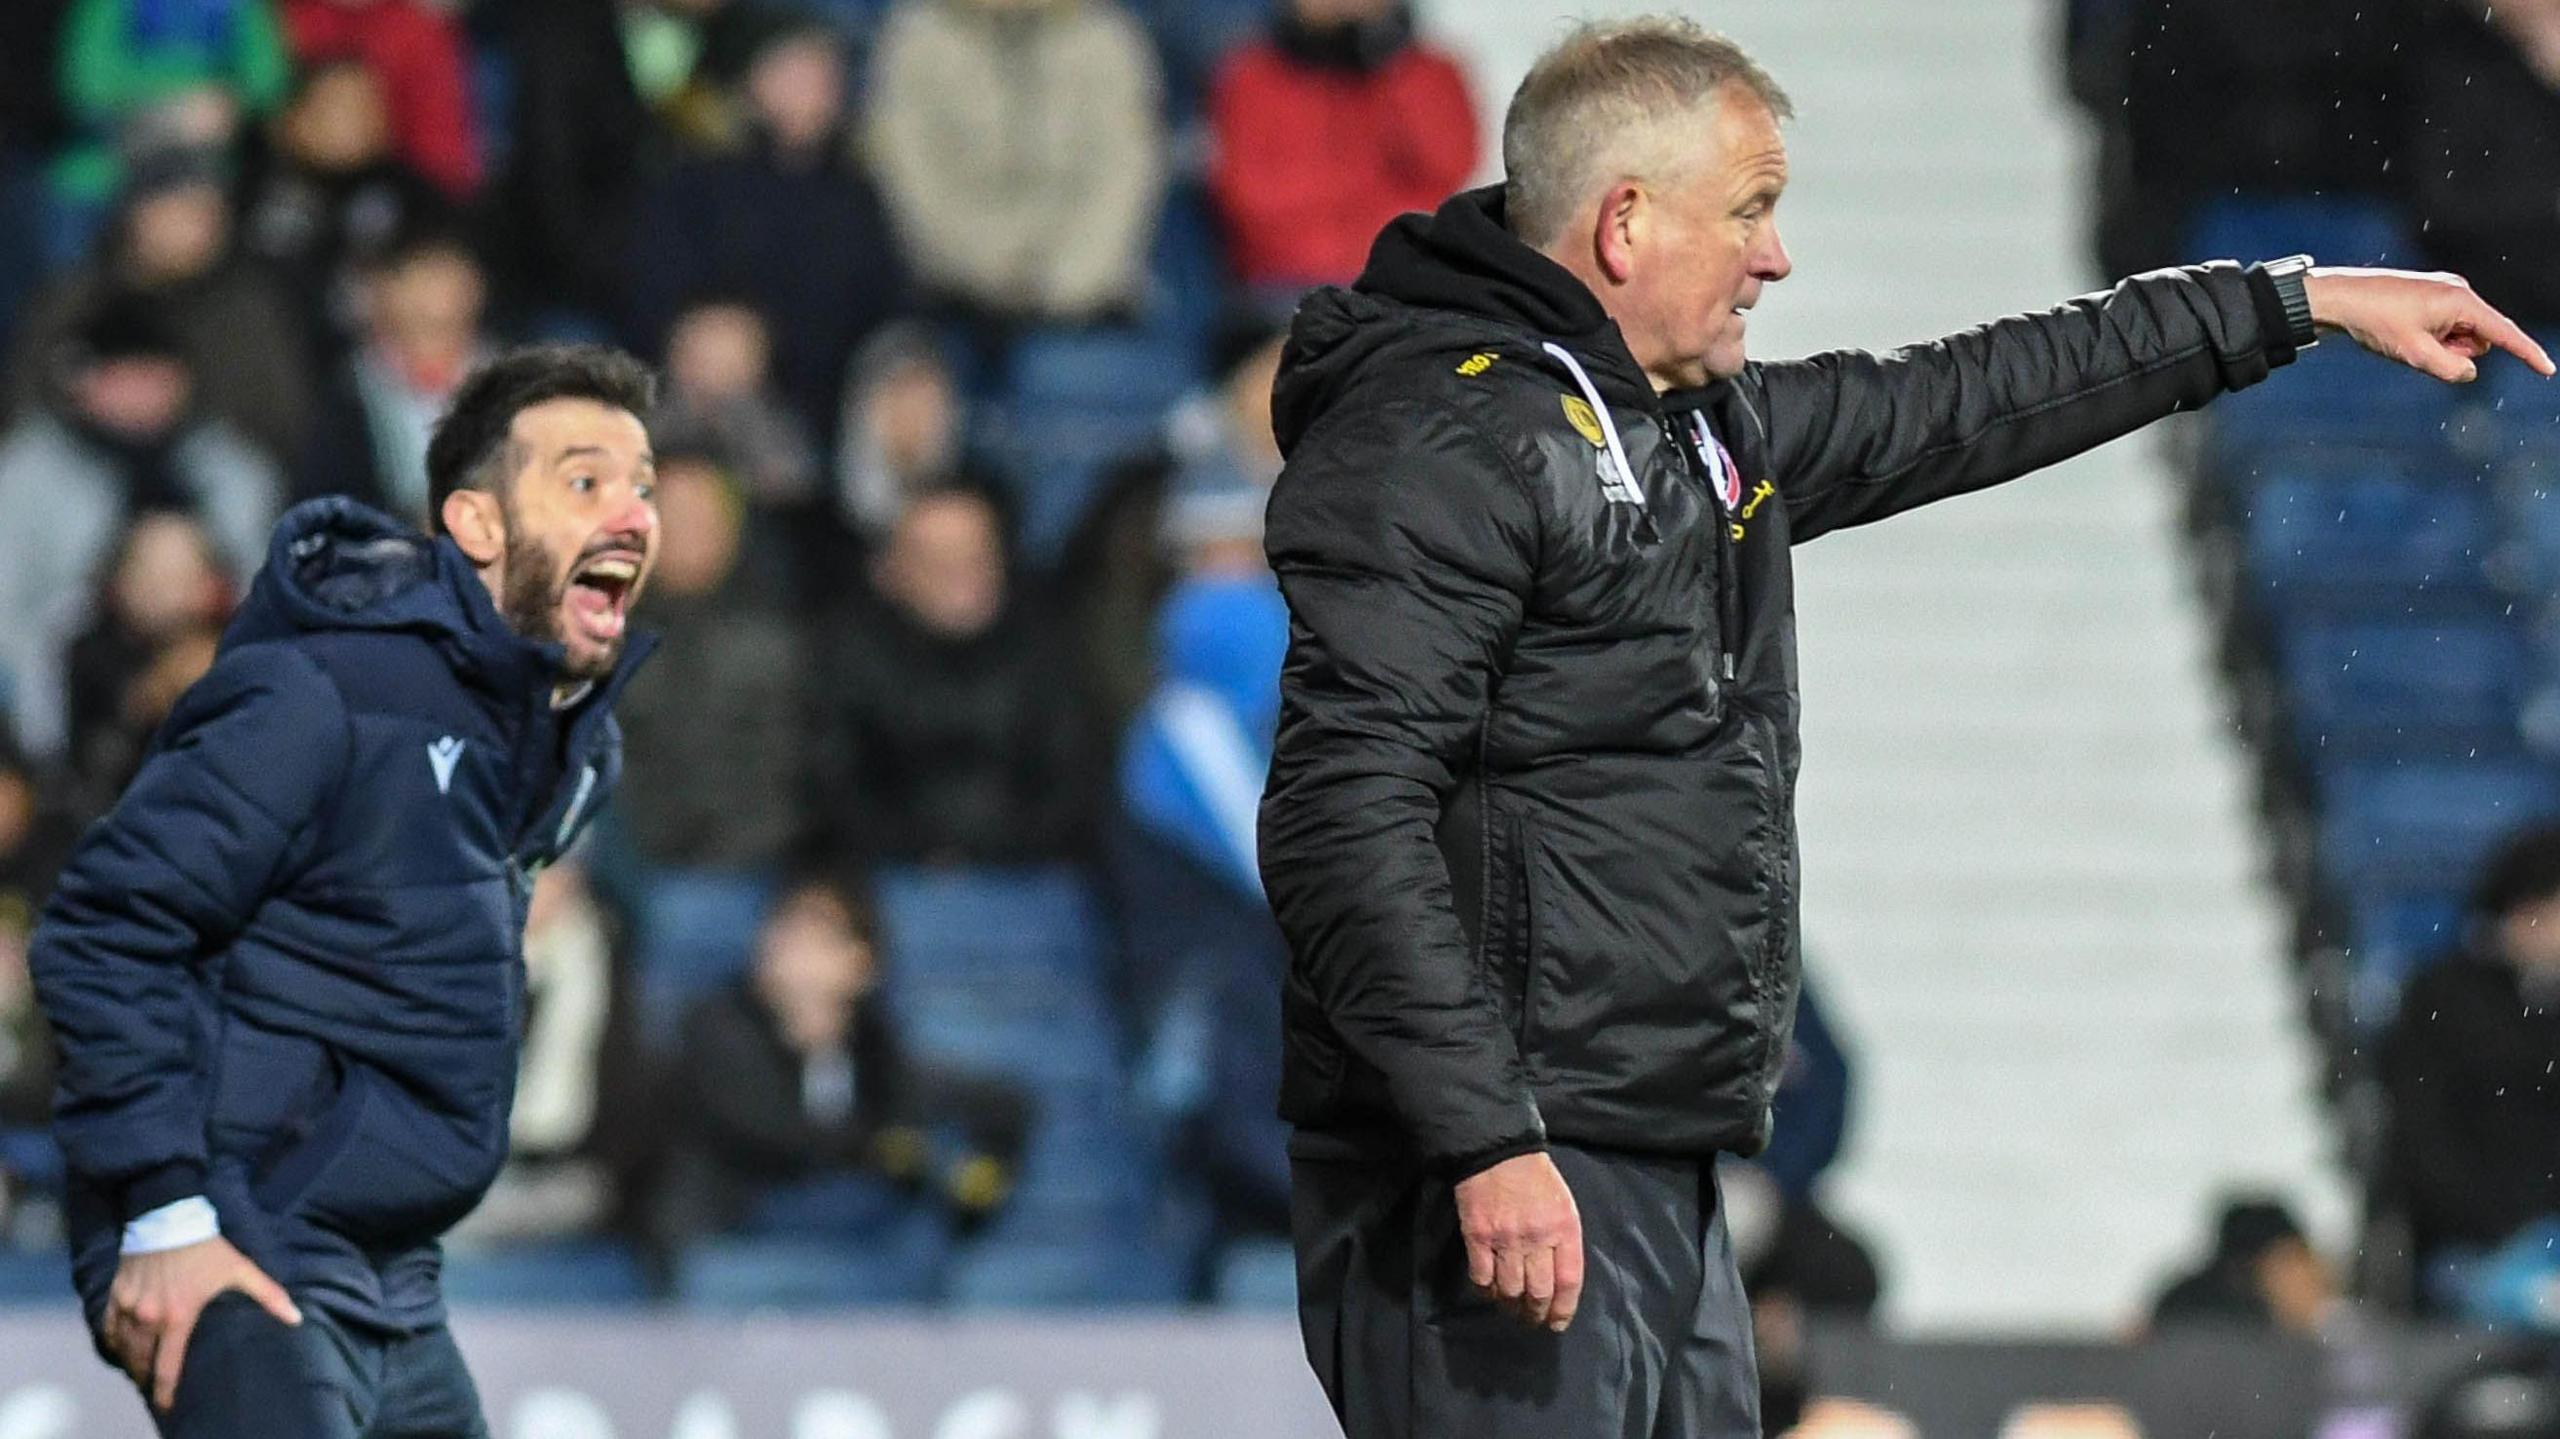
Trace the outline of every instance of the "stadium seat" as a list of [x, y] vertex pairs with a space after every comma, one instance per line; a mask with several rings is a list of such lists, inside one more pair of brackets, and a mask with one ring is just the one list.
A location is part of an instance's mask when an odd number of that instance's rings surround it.
[[2372, 754], [2457, 755], [2510, 752], [2519, 747], [2518, 717], [2529, 685], [2528, 651], [2521, 633], [2501, 620], [2483, 619], [2308, 623], [2285, 631], [2279, 642], [2296, 743], [2305, 761], [2315, 769]]
[[2235, 475], [2273, 452], [2296, 446], [2374, 447], [2427, 455], [2447, 456], [2458, 405], [2450, 387], [2343, 341], [2333, 341], [2302, 352], [2293, 364], [2268, 382], [2218, 400], [2207, 412], [2206, 462], [2209, 471]]
[[1188, 1288], [1185, 1264], [1165, 1247], [1143, 1237], [1094, 1234], [1068, 1240], [1011, 1242], [992, 1240], [965, 1249], [952, 1269], [947, 1296], [953, 1307], [964, 1309], [1030, 1309], [1168, 1305], [1183, 1302]]
[[2505, 576], [2517, 592], [2538, 602], [2535, 607], [2548, 610], [2560, 592], [2560, 433], [2504, 457], [2494, 468], [2507, 560]]
[[1295, 1308], [1297, 1300], [1295, 1255], [1289, 1241], [1278, 1239], [1257, 1239], [1232, 1242], [1219, 1253], [1213, 1284], [1213, 1297], [1220, 1306], [1240, 1309], [1289, 1311]]
[[[2560, 451], [2560, 388], [2513, 359], [2492, 358], [2482, 363], [2476, 398], [2482, 429], [2502, 456], [2519, 450]], [[2560, 332], [2536, 336], [2549, 349], [2560, 345]]]
[[2287, 450], [2256, 467], [2242, 515], [2245, 566], [2255, 600], [2279, 625], [2327, 616], [2416, 616], [2492, 608], [2497, 602], [2489, 574], [2499, 532], [2487, 488], [2467, 481], [2429, 483], [2405, 461], [2369, 451], [2324, 451]]
[[1038, 976], [1063, 977], [1100, 984], [1105, 933], [1096, 899], [1080, 873], [1067, 866], [1002, 869], [887, 868], [876, 875], [874, 885], [896, 984], [937, 985], [971, 982], [1001, 984]]
[[456, 1304], [500, 1307], [628, 1305], [644, 1301], [650, 1292], [642, 1266], [626, 1244], [600, 1239], [504, 1245], [448, 1252], [443, 1271], [444, 1293]]
[[1197, 344], [1178, 335], [1123, 329], [1040, 331], [1023, 337], [1014, 348], [1001, 402], [1004, 466], [1013, 477], [1022, 552], [1036, 566], [1055, 560], [1096, 497], [1109, 465], [1156, 442], [1166, 413], [1198, 380]]
[[33, 1252], [0, 1247], [0, 1305], [37, 1304], [59, 1307], [68, 1303], [72, 1292], [68, 1255], [58, 1247]]
[[2189, 252], [2199, 258], [2228, 258], [2253, 263], [2303, 253], [2315, 254], [2326, 264], [2411, 266], [2424, 258], [2399, 209], [2376, 200], [2296, 196], [2272, 197], [2251, 195], [2225, 198], [2200, 206], [2189, 224]]
[[2466, 885], [2480, 860], [2501, 838], [2522, 825], [2560, 815], [2560, 771], [2522, 759], [2376, 761], [2338, 767], [2321, 785], [2320, 868], [2335, 893], [2350, 896], [2387, 888], [2451, 890]]
[[2396, 1011], [2398, 997], [2410, 976], [2453, 950], [2463, 939], [2464, 907], [2458, 895], [2445, 891], [2378, 890], [2358, 895], [2350, 906], [2349, 973], [2349, 1015], [2357, 1027], [2370, 1034], [2387, 1025]]
[[918, 1228], [899, 1232], [896, 1243], [882, 1243], [878, 1235], [861, 1242], [822, 1239], [723, 1238], [700, 1241], [678, 1256], [674, 1276], [675, 1297], [686, 1305], [717, 1310], [805, 1310], [847, 1306], [926, 1303], [935, 1297], [943, 1281], [949, 1245], [941, 1232]]

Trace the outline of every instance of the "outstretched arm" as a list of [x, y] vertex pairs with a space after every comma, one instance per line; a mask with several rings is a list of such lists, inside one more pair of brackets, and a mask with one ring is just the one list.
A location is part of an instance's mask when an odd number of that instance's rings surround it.
[[[2142, 275], [2040, 314], [2011, 317], [1884, 356], [1850, 350], [1749, 369], [1739, 383], [1764, 435], [1798, 541], [2016, 478], [2224, 393], [2257, 383], [2311, 337], [2295, 330], [2279, 286], [2265, 268], [2219, 263]], [[2457, 278], [2394, 271], [2313, 270], [2302, 283], [2314, 328], [2340, 330], [2385, 355], [2447, 380], [2467, 379], [2488, 348], [2508, 348], [2548, 374], [2548, 357]]]

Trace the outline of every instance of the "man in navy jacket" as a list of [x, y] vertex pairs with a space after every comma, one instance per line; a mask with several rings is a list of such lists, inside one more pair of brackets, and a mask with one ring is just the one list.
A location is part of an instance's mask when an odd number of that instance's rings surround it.
[[602, 347], [544, 347], [508, 353], [469, 379], [436, 431], [429, 455], [432, 539], [345, 499], [316, 499], [290, 512], [210, 674], [183, 698], [122, 802], [85, 837], [60, 879], [30, 947], [36, 985], [62, 1051], [55, 1123], [71, 1168], [74, 1276], [99, 1347], [144, 1389], [165, 1436], [484, 1436], [476, 1394], [443, 1323], [438, 1237], [479, 1200], [504, 1158], [524, 997], [521, 939], [532, 874], [570, 844], [616, 782], [620, 742], [609, 707], [647, 648], [624, 634], [657, 548], [646, 368]]

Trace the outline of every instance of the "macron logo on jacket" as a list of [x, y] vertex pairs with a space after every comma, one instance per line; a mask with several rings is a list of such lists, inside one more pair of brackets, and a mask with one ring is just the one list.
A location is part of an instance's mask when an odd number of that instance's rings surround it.
[[452, 776], [464, 748], [464, 740], [448, 735], [428, 744], [428, 755], [433, 768], [439, 792], [449, 796]]

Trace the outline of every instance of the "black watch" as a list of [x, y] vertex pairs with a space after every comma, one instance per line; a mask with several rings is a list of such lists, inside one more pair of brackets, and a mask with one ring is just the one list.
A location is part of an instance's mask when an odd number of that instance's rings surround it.
[[2265, 262], [2260, 267], [2273, 284], [2282, 307], [2292, 345], [2297, 349], [2306, 348], [2318, 342], [2318, 334], [2307, 290], [2307, 276], [2315, 262], [2308, 254], [2299, 254]]

